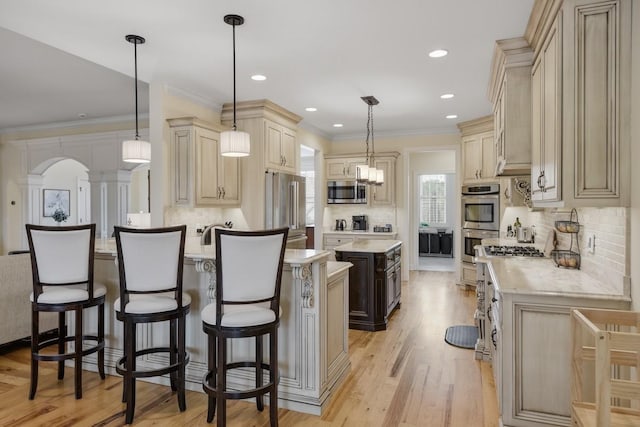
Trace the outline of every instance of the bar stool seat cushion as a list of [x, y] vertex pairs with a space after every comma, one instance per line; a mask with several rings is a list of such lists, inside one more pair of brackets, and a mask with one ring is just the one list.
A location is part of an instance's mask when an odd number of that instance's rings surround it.
[[[165, 293], [138, 295], [133, 294], [129, 296], [129, 303], [127, 304], [125, 312], [135, 314], [148, 314], [165, 312], [177, 309], [177, 303], [174, 292], [170, 292], [165, 294]], [[189, 306], [191, 302], [191, 298], [189, 294], [182, 292], [182, 306], [185, 307]], [[119, 297], [114, 303], [114, 311], [121, 312], [121, 303]]]
[[[224, 306], [224, 313], [221, 320], [221, 326], [226, 327], [241, 327], [254, 326], [266, 324], [273, 322], [276, 318], [275, 314], [265, 302], [261, 304], [252, 304], [232, 305], [228, 304]], [[201, 315], [202, 321], [208, 324], [216, 325], [216, 301], [208, 305], [202, 310]], [[280, 317], [282, 313], [281, 306], [279, 312]]]
[[[56, 304], [76, 302], [86, 301], [89, 299], [89, 295], [85, 285], [52, 286], [43, 286], [43, 292], [38, 297], [38, 304]], [[106, 287], [102, 284], [94, 281], [94, 298], [97, 298], [106, 295]], [[30, 301], [34, 302], [34, 295], [32, 291], [30, 294]]]

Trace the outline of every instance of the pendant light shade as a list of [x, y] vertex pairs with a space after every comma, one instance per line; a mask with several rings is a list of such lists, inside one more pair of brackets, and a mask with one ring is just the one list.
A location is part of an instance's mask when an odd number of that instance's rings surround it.
[[[382, 185], [384, 182], [384, 170], [375, 168], [375, 150], [374, 141], [373, 118], [372, 107], [380, 102], [373, 96], [360, 97], [368, 106], [367, 134], [366, 137], [366, 153], [367, 165], [361, 165], [357, 167], [357, 178], [358, 182], [367, 183], [371, 185]], [[371, 156], [369, 153], [369, 140], [371, 137]]]
[[236, 121], [236, 68], [235, 27], [244, 23], [244, 17], [231, 14], [224, 17], [224, 22], [233, 27], [233, 121], [232, 130], [221, 132], [220, 150], [221, 156], [236, 157], [244, 157], [250, 155], [250, 134], [237, 130]]
[[151, 148], [149, 142], [137, 139], [132, 140], [127, 140], [123, 141], [122, 146], [122, 155], [123, 161], [131, 163], [149, 163], [151, 158]]
[[128, 35], [124, 38], [134, 45], [134, 57], [135, 79], [135, 114], [136, 132], [134, 140], [125, 140], [122, 144], [122, 159], [124, 162], [135, 163], [149, 163], [151, 159], [151, 147], [149, 142], [141, 140], [139, 136], [138, 113], [138, 86], [137, 63], [137, 45], [145, 43], [145, 39], [143, 37], [136, 35]]

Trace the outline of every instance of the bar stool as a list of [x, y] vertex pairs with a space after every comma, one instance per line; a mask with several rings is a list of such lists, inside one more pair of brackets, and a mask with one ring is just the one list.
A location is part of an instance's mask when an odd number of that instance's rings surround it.
[[[245, 399], [255, 397], [258, 411], [264, 410], [262, 395], [270, 394], [270, 426], [278, 426], [277, 401], [278, 368], [277, 333], [281, 313], [280, 294], [283, 264], [288, 228], [272, 230], [247, 232], [222, 229], [215, 229], [216, 255], [216, 280], [215, 301], [204, 308], [201, 313], [204, 331], [208, 339], [208, 370], [203, 379], [203, 389], [209, 395], [207, 421], [212, 422], [217, 407], [217, 426], [222, 427], [226, 422], [226, 399]], [[227, 340], [231, 338], [241, 338], [255, 337], [255, 361], [227, 361]], [[244, 367], [255, 367], [255, 388], [241, 391], [231, 391], [227, 389], [227, 370]], [[263, 363], [263, 335], [269, 335], [269, 364]], [[269, 380], [267, 384], [263, 384], [263, 369], [269, 369]]]
[[[26, 229], [31, 257], [33, 284], [33, 291], [30, 296], [32, 311], [30, 400], [35, 398], [38, 380], [38, 361], [58, 361], [58, 380], [64, 379], [64, 361], [74, 359], [75, 388], [75, 399], [82, 399], [82, 357], [97, 352], [98, 356], [98, 369], [101, 379], [105, 379], [104, 364], [104, 306], [106, 287], [94, 281], [95, 224], [71, 226], [44, 226], [27, 224]], [[58, 312], [58, 337], [44, 340], [40, 343], [39, 312]], [[97, 335], [83, 334], [83, 309], [97, 306], [98, 328]], [[66, 312], [75, 312], [75, 334], [67, 336]], [[41, 351], [57, 344], [57, 353]], [[66, 348], [66, 342], [74, 342], [73, 351]]]
[[[123, 402], [126, 402], [125, 423], [130, 424], [133, 420], [135, 405], [135, 384], [136, 378], [157, 376], [169, 374], [172, 390], [177, 392], [179, 411], [186, 411], [185, 388], [185, 368], [189, 360], [185, 344], [185, 328], [186, 316], [190, 310], [191, 297], [182, 291], [184, 253], [186, 225], [172, 227], [145, 229], [134, 229], [114, 226], [119, 270], [120, 296], [114, 303], [117, 319], [124, 323], [124, 356], [117, 361], [116, 370], [123, 378]], [[136, 326], [141, 323], [155, 323], [169, 320], [169, 346], [158, 346], [141, 349], [136, 349]], [[136, 358], [151, 354], [166, 354], [170, 357], [167, 365], [151, 369], [140, 370], [136, 369]]]

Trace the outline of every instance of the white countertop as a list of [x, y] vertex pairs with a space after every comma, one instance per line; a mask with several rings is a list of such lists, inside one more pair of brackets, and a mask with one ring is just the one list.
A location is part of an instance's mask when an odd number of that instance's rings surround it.
[[322, 233], [325, 235], [333, 235], [342, 236], [346, 235], [351, 236], [388, 236], [395, 237], [398, 233], [394, 231], [390, 232], [375, 232], [366, 230], [347, 230], [343, 231], [329, 230]]
[[[305, 264], [314, 262], [330, 256], [331, 252], [323, 250], [301, 249], [285, 249], [284, 262], [288, 264]], [[185, 258], [193, 260], [215, 259], [215, 245], [199, 245], [199, 236], [197, 239], [187, 238], [185, 244]], [[95, 250], [96, 254], [107, 254], [113, 256], [117, 254], [115, 239], [96, 239]]]
[[336, 252], [344, 251], [345, 252], [356, 252], [379, 253], [386, 252], [396, 247], [400, 246], [402, 242], [398, 240], [382, 239], [383, 240], [369, 239], [364, 240], [359, 240], [341, 245], [334, 248]]
[[[478, 256], [475, 261], [487, 264], [495, 286], [503, 293], [533, 294], [544, 295], [567, 296], [602, 299], [606, 298], [618, 300], [630, 300], [629, 296], [625, 296], [622, 284], [600, 282], [581, 270], [557, 267], [551, 258], [523, 257], [504, 257]], [[483, 245], [495, 244], [496, 239], [483, 239]], [[500, 244], [505, 244], [504, 239], [500, 239]], [[510, 241], [511, 245], [516, 241]]]

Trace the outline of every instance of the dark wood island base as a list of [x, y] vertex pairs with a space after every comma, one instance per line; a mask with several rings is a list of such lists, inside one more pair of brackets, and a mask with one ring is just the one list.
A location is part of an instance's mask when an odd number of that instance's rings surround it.
[[389, 317], [400, 306], [401, 288], [401, 241], [393, 240], [363, 240], [335, 247], [336, 260], [351, 262], [353, 266], [349, 272], [349, 328], [368, 331], [377, 331], [386, 329]]

